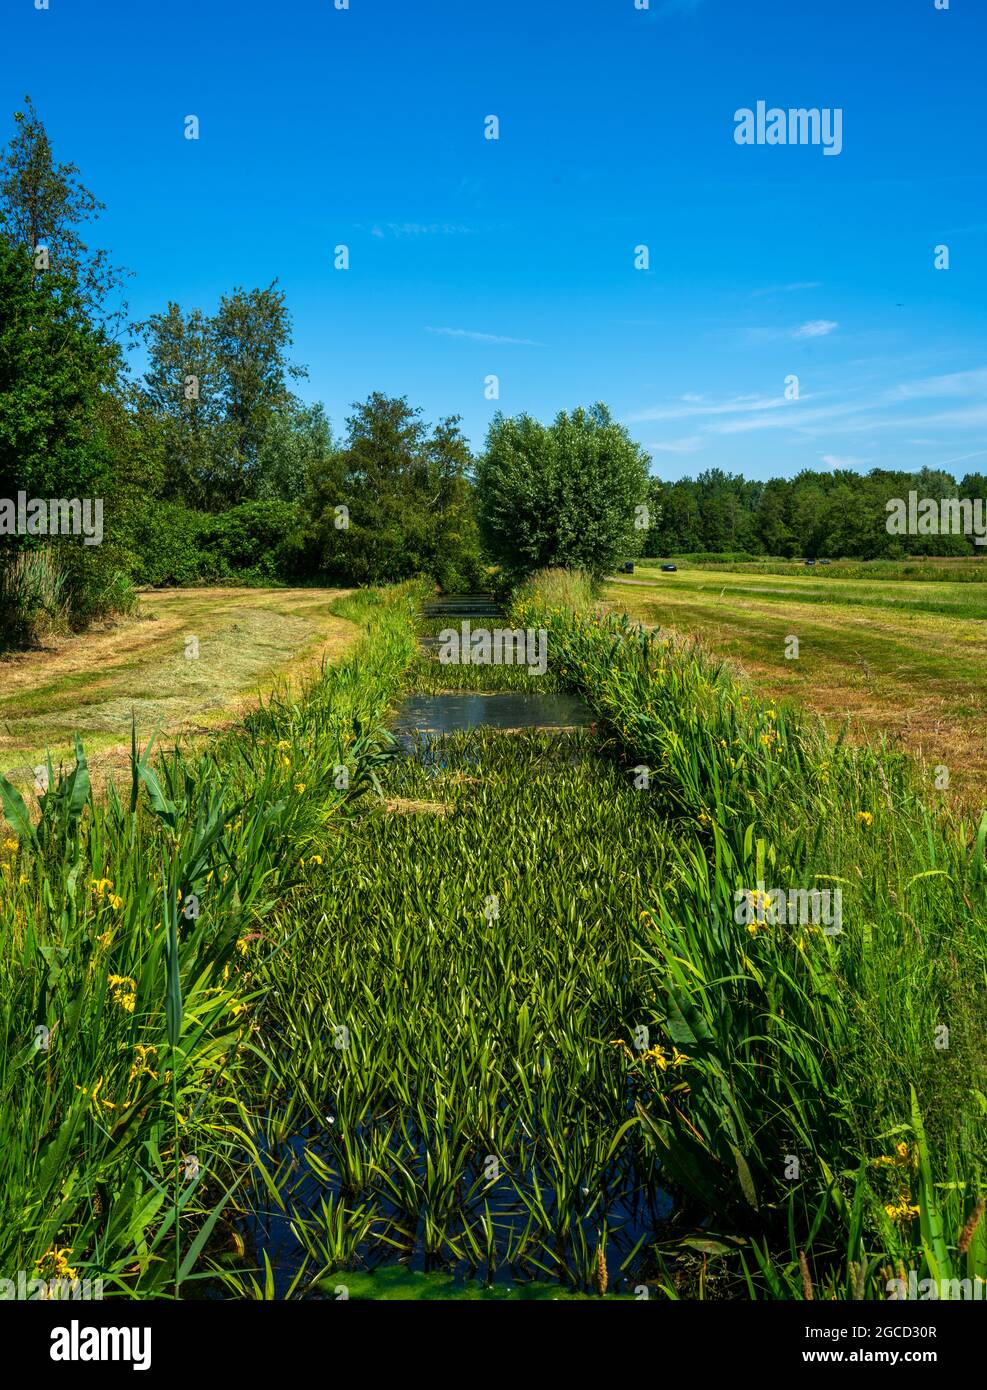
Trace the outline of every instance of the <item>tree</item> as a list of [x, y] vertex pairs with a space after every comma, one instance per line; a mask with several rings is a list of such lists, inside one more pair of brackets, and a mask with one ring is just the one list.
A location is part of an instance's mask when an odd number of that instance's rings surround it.
[[147, 405], [166, 422], [166, 496], [209, 510], [219, 510], [262, 495], [264, 469], [270, 482], [272, 460], [261, 457], [269, 436], [281, 429], [298, 405], [287, 381], [307, 374], [289, 362], [286, 354], [291, 342], [291, 320], [275, 281], [267, 289], [236, 290], [221, 299], [217, 313], [210, 317], [197, 308], [187, 312], [172, 302], [165, 313], [154, 315], [141, 326], [149, 354], [144, 386]]
[[144, 379], [143, 398], [146, 411], [160, 422], [164, 457], [163, 496], [169, 500], [181, 500], [193, 507], [203, 507], [216, 490], [217, 459], [220, 453], [221, 410], [219, 401], [218, 380], [209, 322], [199, 309], [186, 313], [172, 301], [164, 314], [154, 315], [141, 327], [147, 344], [148, 364]]
[[430, 431], [405, 397], [391, 398], [375, 392], [348, 418], [345, 444], [313, 467], [307, 508], [314, 518], [308, 537], [315, 568], [350, 582], [377, 583], [420, 575], [432, 577], [448, 590], [477, 583], [479, 572], [479, 549], [469, 481], [470, 453], [455, 416], [441, 421]]
[[98, 427], [101, 393], [113, 386], [119, 366], [119, 351], [87, 319], [73, 280], [55, 270], [36, 278], [29, 254], [0, 236], [0, 413], [0, 497], [12, 498], [21, 490], [36, 498], [100, 496], [112, 468], [105, 433]]
[[253, 479], [262, 442], [277, 412], [295, 401], [287, 385], [288, 379], [307, 376], [305, 369], [288, 363], [286, 353], [292, 342], [290, 316], [285, 305], [285, 294], [277, 289], [275, 280], [267, 289], [237, 290], [221, 299], [217, 314], [209, 321], [209, 339], [212, 350], [224, 441], [218, 478], [228, 498], [236, 502], [253, 495]]
[[600, 403], [592, 407], [559, 414], [547, 428], [525, 414], [511, 419], [498, 414], [491, 425], [484, 454], [477, 467], [477, 494], [481, 535], [491, 557], [513, 579], [547, 566], [582, 567], [601, 577], [627, 555], [638, 553], [645, 533], [635, 529], [635, 508], [645, 502], [648, 490], [648, 458]]
[[[123, 286], [124, 272], [110, 264], [108, 251], [90, 249], [76, 230], [80, 225], [96, 220], [105, 207], [79, 180], [77, 165], [55, 162], [46, 130], [28, 95], [23, 111], [14, 112], [15, 135], [0, 156], [0, 228], [10, 241], [35, 257], [40, 248], [45, 248], [50, 268], [75, 281], [85, 313], [102, 322], [108, 333], [116, 334], [124, 320], [127, 306], [122, 304], [111, 310], [107, 307], [111, 295]], [[36, 267], [36, 274], [46, 273]]]

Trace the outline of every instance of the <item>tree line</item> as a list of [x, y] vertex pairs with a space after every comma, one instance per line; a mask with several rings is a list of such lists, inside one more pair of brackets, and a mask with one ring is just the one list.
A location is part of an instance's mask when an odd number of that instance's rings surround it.
[[944, 470], [923, 469], [915, 472], [874, 469], [864, 475], [845, 470], [827, 472], [804, 470], [791, 479], [752, 480], [716, 468], [676, 482], [651, 478], [649, 485], [649, 525], [643, 553], [658, 556], [703, 552], [735, 552], [782, 557], [902, 558], [907, 555], [957, 556], [983, 553], [971, 534], [898, 534], [888, 530], [888, 502], [915, 493], [919, 499], [967, 498], [987, 500], [987, 474], [970, 472], [958, 479]]
[[[279, 284], [227, 291], [213, 312], [172, 302], [140, 323], [131, 319], [125, 297], [128, 275], [88, 239], [103, 205], [83, 184], [77, 167], [57, 160], [42, 121], [28, 97], [0, 158], [0, 500], [15, 498], [103, 498], [103, 544], [87, 548], [71, 538], [0, 532], [0, 645], [16, 645], [134, 606], [134, 586], [212, 582], [377, 584], [423, 574], [449, 590], [488, 584], [493, 566], [506, 583], [546, 565], [578, 565], [600, 575], [632, 556], [707, 551], [854, 556], [966, 552], [970, 543], [957, 537], [890, 537], [884, 528], [884, 501], [916, 487], [923, 495], [984, 494], [984, 475], [969, 475], [959, 485], [946, 474], [813, 474], [758, 483], [716, 470], [672, 484], [649, 476], [649, 459], [602, 403], [561, 413], [548, 425], [526, 416], [493, 419], [481, 456], [474, 458], [456, 415], [429, 424], [407, 399], [372, 391], [335, 432], [321, 404], [304, 404], [293, 388], [307, 373], [292, 358], [292, 320]], [[141, 345], [146, 370], [134, 377], [126, 353]]]

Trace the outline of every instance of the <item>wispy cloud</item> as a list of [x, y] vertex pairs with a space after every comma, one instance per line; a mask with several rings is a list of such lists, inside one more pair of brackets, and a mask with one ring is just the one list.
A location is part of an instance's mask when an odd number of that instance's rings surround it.
[[544, 347], [545, 344], [532, 340], [480, 332], [458, 328], [426, 326], [426, 331], [435, 334], [460, 339], [490, 344]]
[[899, 385], [890, 392], [888, 398], [892, 400], [910, 400], [943, 397], [958, 397], [975, 398], [987, 395], [987, 367], [921, 379], [917, 381]]
[[803, 324], [793, 332], [792, 336], [797, 339], [815, 338], [828, 335], [835, 331], [839, 326], [838, 322], [824, 319], [810, 320]]
[[475, 229], [464, 225], [445, 223], [433, 223], [427, 224], [412, 222], [395, 223], [375, 224], [371, 229], [371, 235], [382, 239], [387, 237], [404, 238], [413, 238], [431, 236], [449, 236], [472, 235]]
[[647, 450], [675, 454], [689, 454], [697, 452], [706, 447], [708, 442], [703, 436], [698, 434], [688, 436], [677, 440], [655, 443], [649, 443], [644, 446]]
[[745, 331], [746, 342], [753, 344], [759, 344], [784, 341], [804, 341], [830, 335], [839, 328], [838, 322], [826, 319], [814, 319], [794, 326], [784, 327], [748, 327]]
[[820, 282], [794, 282], [783, 285], [771, 286], [757, 289], [751, 292], [750, 298], [758, 298], [820, 288]]
[[[832, 449], [839, 438], [862, 446], [882, 437], [897, 440], [897, 450], [940, 448], [949, 453], [943, 441], [954, 435], [953, 453], [965, 443], [963, 432], [971, 433], [970, 443], [979, 443], [987, 424], [987, 366], [887, 386], [850, 384], [841, 390], [816, 391], [795, 401], [779, 396], [735, 396], [718, 400], [692, 393], [626, 416], [627, 424], [692, 420], [692, 435], [648, 444], [654, 453], [696, 453], [710, 443], [762, 431], [783, 431], [795, 441], [816, 441], [817, 448], [834, 450], [822, 455], [823, 462], [834, 469], [873, 465], [873, 456], [867, 459]], [[942, 461], [944, 466], [987, 455], [987, 450], [974, 449]]]
[[702, 395], [688, 394], [679, 398], [675, 403], [653, 407], [626, 416], [627, 423], [634, 423], [659, 421], [765, 411], [774, 409], [787, 403], [784, 397], [740, 396], [718, 403], [708, 401]]

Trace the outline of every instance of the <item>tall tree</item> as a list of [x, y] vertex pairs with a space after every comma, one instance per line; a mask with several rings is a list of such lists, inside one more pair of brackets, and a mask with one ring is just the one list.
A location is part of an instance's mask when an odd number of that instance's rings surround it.
[[101, 322], [111, 336], [118, 334], [125, 320], [127, 305], [112, 300], [124, 283], [125, 273], [111, 264], [108, 251], [88, 247], [77, 228], [97, 220], [105, 206], [81, 182], [76, 164], [56, 162], [45, 127], [28, 95], [23, 110], [14, 112], [15, 134], [0, 156], [0, 228], [13, 244], [27, 250], [35, 261], [35, 274], [42, 274], [45, 257], [51, 269], [75, 281], [84, 311]]

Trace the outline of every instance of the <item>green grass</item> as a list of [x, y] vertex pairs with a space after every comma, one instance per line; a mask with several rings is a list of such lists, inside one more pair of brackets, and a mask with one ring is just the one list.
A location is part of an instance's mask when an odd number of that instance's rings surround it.
[[[319, 679], [304, 700], [281, 692], [201, 754], [174, 753], [154, 761], [134, 747], [127, 793], [95, 798], [80, 743], [72, 773], [56, 779], [33, 815], [10, 782], [0, 779], [7, 826], [0, 838], [0, 1263], [5, 1271], [58, 1271], [59, 1256], [82, 1277], [102, 1277], [107, 1290], [160, 1295], [196, 1276], [203, 1250], [242, 1180], [253, 1140], [244, 1127], [243, 1093], [264, 1000], [250, 965], [271, 913], [299, 900], [312, 873], [311, 845], [322, 842], [352, 796], [360, 795], [379, 755], [375, 733], [413, 653], [415, 591], [403, 587], [381, 597], [367, 591], [347, 601], [345, 615], [367, 633], [354, 655]], [[190, 1237], [178, 1246], [179, 1221]]]
[[[982, 1228], [967, 1252], [958, 1251], [960, 1233], [984, 1186], [987, 1076], [980, 1043], [987, 1017], [987, 815], [977, 827], [927, 805], [909, 759], [877, 748], [832, 744], [821, 721], [795, 708], [771, 709], [700, 646], [668, 640], [592, 608], [554, 612], [542, 603], [537, 583], [517, 604], [517, 621], [548, 623], [558, 673], [595, 708], [603, 741], [618, 755], [650, 769], [651, 788], [676, 814], [679, 828], [666, 877], [648, 909], [642, 952], [652, 967], [659, 1001], [652, 1034], [688, 1055], [689, 1100], [682, 1105], [668, 1089], [668, 1071], [659, 1067], [641, 1119], [667, 1172], [700, 1204], [789, 1252], [781, 1289], [803, 1249], [826, 1287], [850, 1296], [861, 1260], [957, 1261], [987, 1276], [987, 1245]], [[738, 922], [735, 903], [765, 881], [769, 888], [841, 887], [843, 933], [829, 938], [819, 928]], [[903, 1194], [921, 1213], [921, 1236], [885, 1213]], [[944, 1254], [932, 1248], [929, 1223], [942, 1208]], [[906, 1145], [905, 1167], [881, 1163], [897, 1141]], [[799, 1159], [798, 1178], [784, 1175], [787, 1156]]]
[[[987, 721], [982, 694], [987, 687], [987, 599], [977, 598], [981, 585], [966, 583], [913, 583], [879, 579], [869, 582], [791, 573], [786, 579], [689, 567], [671, 575], [644, 571], [639, 582], [611, 582], [604, 591], [610, 606], [647, 625], [701, 637], [710, 649], [740, 664], [763, 692], [776, 698], [791, 697], [817, 710], [837, 729], [847, 718], [856, 737], [885, 734], [925, 761], [929, 795], [956, 801], [973, 814], [983, 807], [987, 773]], [[798, 639], [797, 658], [789, 658], [791, 636]], [[948, 786], [942, 785], [941, 767], [948, 770]]]
[[[50, 747], [55, 763], [71, 759], [73, 736], [83, 733], [93, 768], [125, 770], [132, 721], [146, 738], [159, 728], [173, 734], [236, 720], [261, 690], [270, 691], [275, 681], [316, 675], [322, 657], [339, 657], [357, 633], [335, 610], [342, 590], [199, 590], [152, 591], [141, 596], [141, 617], [124, 619], [111, 627], [66, 640], [51, 648], [0, 659], [0, 769], [26, 785], [30, 768], [43, 761]], [[186, 637], [198, 638], [199, 657], [186, 660]]]
[[[549, 630], [552, 681], [594, 708], [596, 733], [459, 736], [431, 746], [420, 759], [397, 759], [382, 726], [404, 689], [459, 687], [415, 652], [419, 588], [352, 595], [337, 611], [364, 634], [355, 650], [302, 693], [284, 688], [205, 749], [150, 760], [134, 749], [127, 788], [94, 799], [84, 755], [31, 815], [9, 783], [1, 783], [8, 826], [0, 862], [0, 1262], [8, 1270], [69, 1266], [131, 1296], [183, 1293], [207, 1277], [236, 1297], [399, 1297], [498, 1297], [509, 1286], [592, 1294], [607, 1269], [609, 1297], [648, 1284], [660, 1296], [804, 1297], [882, 1297], [890, 1270], [987, 1277], [987, 1222], [974, 1223], [985, 1182], [987, 967], [986, 827], [928, 803], [908, 757], [877, 747], [834, 744], [812, 712], [766, 701], [698, 643], [668, 640], [598, 608], [580, 576], [550, 575], [519, 597], [511, 621]], [[841, 888], [843, 933], [737, 919], [759, 879], [770, 887]], [[542, 688], [524, 673], [473, 667], [479, 688]]]

